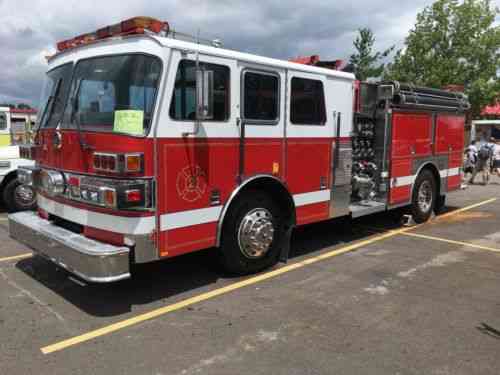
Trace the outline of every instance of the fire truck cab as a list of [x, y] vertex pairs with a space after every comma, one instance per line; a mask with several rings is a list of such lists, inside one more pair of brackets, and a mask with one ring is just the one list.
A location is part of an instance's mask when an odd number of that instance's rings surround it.
[[36, 166], [19, 171], [22, 182], [34, 186], [38, 194], [38, 211], [9, 214], [10, 235], [43, 256], [89, 282], [111, 282], [130, 277], [132, 264], [164, 259], [207, 248], [215, 248], [224, 267], [238, 274], [257, 272], [287, 258], [293, 227], [348, 215], [356, 217], [408, 205], [417, 221], [426, 221], [447, 193], [459, 188], [466, 98], [462, 95], [392, 83], [359, 85], [352, 74], [227, 50], [216, 46], [183, 40], [165, 23], [141, 16], [58, 44], [58, 53], [50, 59], [34, 144], [23, 147], [23, 156], [36, 160]]

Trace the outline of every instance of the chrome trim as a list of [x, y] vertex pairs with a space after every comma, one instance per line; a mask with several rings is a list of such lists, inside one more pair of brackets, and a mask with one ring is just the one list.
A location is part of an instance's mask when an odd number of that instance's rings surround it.
[[9, 215], [9, 233], [11, 237], [28, 246], [37, 254], [42, 256], [88, 282], [105, 283], [119, 281], [130, 277], [130, 249], [124, 246], [120, 247], [107, 244], [87, 238], [82, 235], [74, 233], [66, 229], [56, 226], [49, 221], [41, 218], [36, 213], [27, 211]]
[[241, 221], [238, 231], [238, 243], [240, 250], [245, 257], [249, 259], [258, 259], [263, 257], [266, 255], [270, 248], [274, 238], [274, 224], [272, 214], [267, 209], [261, 208], [256, 208], [246, 214]]
[[134, 255], [133, 261], [138, 264], [147, 263], [155, 261], [160, 260], [160, 257], [155, 244], [155, 241], [151, 239], [151, 235], [125, 235], [125, 241], [126, 245], [132, 247]]
[[[120, 209], [142, 211], [147, 211], [151, 210], [152, 198], [150, 199], [152, 179], [146, 178], [127, 179], [126, 177], [120, 178], [114, 178], [98, 176], [94, 176], [71, 173], [63, 173], [67, 182], [73, 177], [79, 179], [78, 196], [72, 193], [73, 186], [68, 185], [62, 196], [72, 201], [88, 204], [93, 206], [116, 209]], [[139, 185], [144, 188], [144, 207], [119, 207], [119, 195], [126, 189], [137, 189]], [[108, 205], [104, 200], [104, 193], [107, 191], [115, 191], [114, 205]], [[98, 193], [98, 200], [94, 201], [89, 199], [84, 199], [81, 194], [82, 190]]]
[[432, 186], [430, 184], [428, 180], [425, 180], [420, 187], [417, 194], [417, 199], [419, 208], [421, 211], [426, 213], [429, 212], [432, 207], [432, 204], [434, 199], [432, 190]]
[[[251, 177], [245, 180], [233, 191], [228, 199], [224, 205], [222, 210], [218, 221], [217, 228], [216, 247], [220, 246], [222, 235], [222, 230], [224, 219], [230, 206], [232, 202], [237, 196], [244, 187], [255, 180], [268, 178], [273, 180], [279, 183], [287, 192], [288, 189], [283, 182], [278, 178], [274, 176], [270, 175], [263, 174], [259, 174]], [[295, 205], [292, 197], [289, 192], [289, 197], [293, 205], [293, 218], [292, 226], [296, 225], [295, 224]]]
[[40, 176], [41, 189], [49, 195], [52, 196], [62, 195], [65, 193], [66, 187], [65, 177], [63, 173], [53, 170], [47, 170], [45, 169], [41, 171]]

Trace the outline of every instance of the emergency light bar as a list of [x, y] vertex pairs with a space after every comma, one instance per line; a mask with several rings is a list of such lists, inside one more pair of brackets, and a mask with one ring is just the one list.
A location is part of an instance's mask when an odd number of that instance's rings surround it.
[[158, 33], [162, 32], [169, 33], [169, 26], [168, 22], [160, 21], [150, 17], [134, 17], [113, 25], [108, 26], [101, 28], [94, 32], [85, 34], [66, 40], [57, 43], [57, 50], [60, 52], [82, 45], [89, 44], [99, 40], [113, 37], [137, 34], [144, 34], [147, 32]]

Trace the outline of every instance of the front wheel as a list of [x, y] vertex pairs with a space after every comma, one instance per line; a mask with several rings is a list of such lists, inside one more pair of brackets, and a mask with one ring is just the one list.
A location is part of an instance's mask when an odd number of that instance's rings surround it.
[[278, 260], [285, 236], [283, 214], [277, 204], [266, 193], [259, 191], [250, 191], [241, 196], [230, 210], [224, 224], [220, 252], [221, 263], [225, 270], [235, 274], [243, 275], [257, 272], [275, 265]]
[[412, 196], [411, 213], [415, 222], [418, 223], [422, 223], [428, 221], [436, 205], [437, 194], [436, 181], [433, 174], [429, 170], [425, 170], [420, 173], [415, 182]]
[[5, 185], [2, 196], [4, 204], [6, 208], [9, 213], [26, 210], [32, 210], [36, 208], [36, 194], [32, 187], [26, 185], [22, 185], [15, 177]]

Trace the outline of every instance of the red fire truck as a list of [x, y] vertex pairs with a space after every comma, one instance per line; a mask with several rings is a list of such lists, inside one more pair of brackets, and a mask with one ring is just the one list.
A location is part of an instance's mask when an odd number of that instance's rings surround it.
[[23, 156], [36, 160], [36, 167], [18, 171], [23, 183], [34, 185], [38, 193], [38, 210], [9, 215], [10, 235], [45, 257], [89, 282], [111, 282], [130, 277], [132, 265], [168, 258], [212, 247], [227, 270], [240, 274], [256, 272], [287, 258], [293, 228], [342, 216], [358, 217], [407, 205], [417, 222], [427, 221], [433, 211], [444, 204], [444, 196], [460, 187], [465, 113], [469, 106], [465, 95], [392, 82], [380, 84], [356, 83], [354, 75], [323, 67], [278, 60], [222, 49], [220, 45], [187, 40], [169, 28], [168, 23], [140, 16], [57, 44], [58, 53], [50, 58], [34, 144], [23, 147]]

